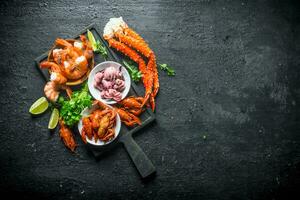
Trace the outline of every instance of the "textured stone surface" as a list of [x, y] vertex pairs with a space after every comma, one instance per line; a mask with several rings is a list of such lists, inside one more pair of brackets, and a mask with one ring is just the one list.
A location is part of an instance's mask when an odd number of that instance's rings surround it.
[[[41, 197], [55, 199], [203, 199], [257, 199], [279, 197], [288, 192], [295, 192], [299, 183], [300, 140], [299, 129], [299, 105], [300, 87], [299, 83], [300, 47], [300, 8], [295, 1], [222, 1], [205, 0], [195, 1], [73, 1], [0, 1], [0, 42], [1, 46], [0, 53], [2, 60], [0, 68], [1, 83], [0, 158], [0, 181], [1, 193], [19, 194], [26, 198]], [[57, 133], [51, 133], [46, 129], [50, 113], [34, 118], [28, 114], [29, 107], [36, 99], [43, 95], [43, 82], [34, 66], [33, 59], [49, 49], [56, 37], [69, 37], [94, 21], [101, 30], [109, 18], [122, 15], [128, 24], [145, 38], [156, 53], [159, 63], [168, 63], [175, 68], [177, 74], [173, 79], [160, 71], [161, 90], [157, 99], [157, 122], [149, 127], [136, 137], [137, 142], [153, 162], [157, 169], [157, 176], [149, 182], [141, 181], [137, 172], [123, 148], [118, 148], [97, 162], [85, 148], [77, 136], [79, 146], [74, 156], [62, 144]]]

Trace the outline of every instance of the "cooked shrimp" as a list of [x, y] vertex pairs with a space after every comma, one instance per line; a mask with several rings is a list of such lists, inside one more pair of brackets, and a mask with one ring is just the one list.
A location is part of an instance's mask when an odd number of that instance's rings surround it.
[[55, 102], [56, 102], [59, 96], [61, 88], [62, 89], [66, 90], [67, 93], [70, 98], [72, 94], [72, 91], [68, 86], [62, 85], [59, 84], [54, 81], [50, 81], [45, 85], [44, 90], [45, 95], [50, 101]]
[[59, 38], [58, 37], [55, 41], [55, 43], [57, 46], [68, 47], [73, 47], [73, 45], [66, 40]]
[[60, 66], [53, 62], [45, 61], [40, 64], [41, 69], [42, 68], [49, 68], [52, 73], [51, 74], [50, 80], [55, 82], [59, 84], [63, 84], [67, 82], [67, 79], [64, 74], [65, 74], [63, 70], [62, 70]]
[[[72, 46], [67, 46], [65, 49], [55, 53], [57, 62], [61, 63], [63, 67], [62, 67], [66, 77], [69, 79], [73, 80], [81, 78], [87, 72], [88, 68], [88, 63], [87, 59], [83, 54], [83, 52], [79, 49]], [[66, 40], [65, 45], [69, 44]], [[60, 39], [61, 43], [65, 43], [61, 41], [63, 40], [61, 39]]]
[[88, 61], [91, 57], [92, 59], [93, 53], [92, 48], [90, 44], [87, 40], [85, 36], [81, 35], [80, 37], [81, 41], [75, 41], [74, 44], [71, 43], [66, 40], [59, 38], [56, 39], [55, 43], [59, 48], [52, 51], [53, 58], [56, 63], [60, 68], [61, 72], [60, 73], [68, 79], [73, 80], [79, 79], [83, 76], [85, 75], [88, 70], [88, 65], [89, 65]]
[[88, 62], [85, 56], [80, 56], [72, 60], [66, 61], [64, 62], [65, 70], [64, 69], [67, 78], [73, 80], [81, 78], [87, 72], [88, 68]]
[[57, 101], [59, 94], [58, 88], [57, 85], [54, 81], [51, 81], [47, 82], [47, 83], [44, 88], [44, 92], [46, 96], [50, 101], [55, 102]]
[[82, 41], [75, 41], [74, 44], [71, 43], [66, 40], [59, 38], [56, 39], [55, 44], [60, 48], [52, 50], [53, 62], [49, 61], [45, 61], [40, 64], [40, 68], [48, 68], [51, 72], [50, 81], [45, 85], [44, 90], [46, 96], [49, 100], [54, 102], [57, 101], [59, 94], [59, 90], [63, 89], [66, 90], [68, 95], [71, 96], [72, 90], [64, 84], [69, 80], [74, 80], [79, 79], [87, 73], [88, 69], [88, 63], [89, 55], [85, 52], [91, 48], [89, 43], [84, 36], [80, 36]]
[[50, 80], [55, 82], [59, 84], [63, 84], [67, 82], [67, 78], [65, 77], [61, 74], [56, 72], [52, 72], [50, 78]]
[[[82, 41], [83, 47], [82, 49], [84, 49], [83, 52], [83, 54], [88, 60], [92, 58], [93, 54], [93, 51], [91, 46], [85, 35], [80, 35], [80, 40]], [[75, 44], [74, 45], [75, 47]]]

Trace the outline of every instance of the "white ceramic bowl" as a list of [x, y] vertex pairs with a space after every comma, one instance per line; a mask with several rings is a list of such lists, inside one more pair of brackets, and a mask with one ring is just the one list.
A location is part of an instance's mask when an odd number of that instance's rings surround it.
[[100, 90], [96, 89], [94, 86], [94, 77], [96, 73], [103, 70], [108, 67], [114, 67], [118, 69], [121, 65], [121, 70], [124, 77], [125, 83], [125, 88], [122, 93], [122, 99], [124, 99], [127, 95], [130, 89], [131, 83], [130, 76], [128, 72], [125, 67], [120, 64], [116, 62], [110, 61], [107, 61], [100, 63], [94, 67], [92, 71], [90, 73], [88, 79], [88, 87], [91, 94], [94, 98], [107, 104], [113, 104], [117, 103], [117, 102], [111, 99], [105, 99], [101, 97]]
[[[99, 140], [96, 142], [95, 143], [94, 136], [91, 140], [87, 137], [86, 136], [87, 143], [97, 147], [106, 145], [113, 142], [118, 136], [121, 128], [121, 121], [119, 116], [117, 112], [116, 117], [115, 134], [114, 138], [106, 142]], [[82, 118], [87, 116], [95, 110], [99, 108], [100, 107], [96, 104], [95, 104], [90, 107], [92, 108], [85, 108], [82, 112], [82, 117], [79, 122], [78, 125], [78, 129], [80, 134], [82, 134]], [[112, 106], [107, 105], [110, 107]]]

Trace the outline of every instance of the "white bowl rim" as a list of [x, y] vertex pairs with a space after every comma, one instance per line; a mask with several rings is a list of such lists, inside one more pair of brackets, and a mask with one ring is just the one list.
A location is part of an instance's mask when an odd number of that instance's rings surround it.
[[[131, 86], [131, 79], [129, 74], [126, 68], [121, 64], [117, 62], [113, 61], [105, 61], [98, 64], [93, 68], [89, 74], [88, 79], [88, 86], [90, 94], [92, 95], [94, 99], [101, 101], [106, 104], [114, 104], [118, 103], [114, 100], [109, 100], [101, 98], [100, 93], [100, 92], [98, 89], [94, 88], [93, 83], [94, 80], [93, 79], [95, 74], [100, 71], [106, 68], [106, 67], [100, 70], [98, 68], [103, 65], [106, 64], [112, 64], [114, 67], [119, 66], [117, 67], [121, 66], [125, 82], [125, 88], [123, 92], [122, 93], [122, 98], [120, 99], [124, 99], [128, 94], [130, 90]], [[97, 91], [98, 95], [95, 94], [95, 91]]]

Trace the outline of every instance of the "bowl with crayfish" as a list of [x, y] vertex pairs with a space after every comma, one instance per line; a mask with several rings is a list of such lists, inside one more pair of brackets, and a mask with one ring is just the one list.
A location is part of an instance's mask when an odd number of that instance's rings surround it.
[[78, 124], [78, 129], [83, 141], [87, 144], [93, 147], [102, 147], [107, 146], [115, 141], [119, 134], [121, 127], [121, 121], [119, 116], [117, 112], [110, 106], [103, 103], [104, 102], [97, 101], [89, 108], [85, 108], [82, 112], [82, 117]]
[[[66, 85], [71, 86], [78, 85], [82, 83], [87, 79], [89, 74], [94, 67], [94, 55], [89, 43], [85, 36], [81, 35], [80, 40], [74, 39], [59, 39], [61, 38], [56, 39], [54, 46], [51, 49], [48, 54], [48, 61], [57, 63], [67, 69], [70, 65], [74, 64], [74, 69], [70, 70], [65, 73], [67, 80]], [[83, 65], [76, 64], [82, 59], [84, 55], [84, 59], [87, 64]], [[51, 70], [49, 70], [51, 76]]]

